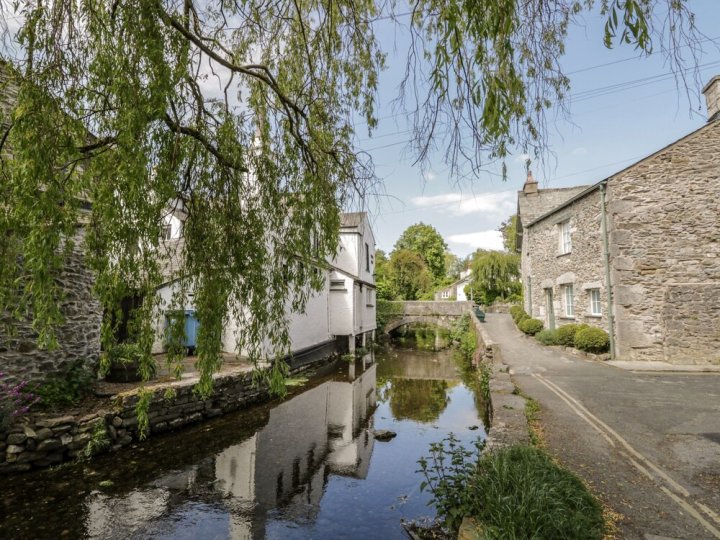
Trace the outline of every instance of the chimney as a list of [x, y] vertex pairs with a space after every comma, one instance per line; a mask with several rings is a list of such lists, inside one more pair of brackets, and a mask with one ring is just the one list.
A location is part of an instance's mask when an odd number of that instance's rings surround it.
[[708, 122], [715, 120], [720, 119], [720, 75], [716, 75], [706, 84], [702, 91], [705, 96], [707, 106]]
[[523, 193], [527, 195], [532, 194], [538, 194], [538, 183], [534, 178], [531, 171], [528, 169], [527, 177], [526, 181], [523, 187]]

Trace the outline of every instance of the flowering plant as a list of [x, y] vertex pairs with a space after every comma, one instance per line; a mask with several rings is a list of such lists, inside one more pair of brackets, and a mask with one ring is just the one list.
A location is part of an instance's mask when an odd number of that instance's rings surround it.
[[15, 418], [28, 412], [31, 406], [39, 400], [39, 397], [25, 390], [29, 381], [22, 381], [15, 384], [7, 382], [5, 373], [0, 372], [0, 429], [6, 428]]

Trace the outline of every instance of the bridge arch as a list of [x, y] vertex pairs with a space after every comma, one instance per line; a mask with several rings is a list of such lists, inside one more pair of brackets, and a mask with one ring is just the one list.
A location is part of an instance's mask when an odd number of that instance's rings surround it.
[[453, 321], [466, 313], [471, 313], [474, 303], [470, 302], [435, 301], [396, 301], [387, 303], [389, 311], [394, 315], [387, 321], [382, 329], [386, 334], [404, 325], [416, 323], [434, 324], [444, 328], [450, 328]]
[[383, 330], [387, 334], [403, 326], [416, 323], [431, 324], [447, 329], [452, 328], [452, 321], [446, 317], [430, 316], [424, 316], [404, 316], [401, 318], [392, 320], [387, 323]]

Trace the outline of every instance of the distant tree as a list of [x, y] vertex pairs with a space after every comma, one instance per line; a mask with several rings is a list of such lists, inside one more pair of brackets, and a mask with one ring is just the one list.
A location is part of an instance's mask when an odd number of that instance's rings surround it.
[[391, 285], [393, 289], [397, 294], [398, 298], [404, 300], [418, 300], [423, 294], [427, 294], [432, 287], [432, 275], [423, 259], [416, 253], [407, 249], [397, 249], [392, 252], [388, 265], [388, 271]]
[[448, 280], [453, 281], [457, 280], [464, 269], [464, 261], [456, 255], [449, 251], [445, 251], [445, 274]]
[[397, 295], [390, 277], [390, 271], [388, 265], [389, 261], [384, 251], [379, 249], [375, 253], [375, 277], [377, 296], [379, 299], [392, 300], [396, 299]]
[[419, 255], [426, 264], [430, 272], [435, 283], [440, 283], [446, 274], [446, 268], [445, 255], [447, 246], [443, 238], [433, 226], [425, 224], [421, 222], [410, 226], [404, 231], [394, 246], [394, 251], [403, 250], [409, 250]]
[[468, 292], [472, 291], [474, 300], [487, 305], [492, 304], [496, 299], [509, 300], [515, 298], [521, 294], [521, 284], [519, 280], [519, 256], [515, 253], [510, 253], [499, 251], [478, 251], [472, 265], [472, 278], [470, 283], [466, 288]]
[[513, 215], [505, 221], [503, 221], [498, 230], [502, 233], [503, 239], [503, 245], [506, 250], [511, 253], [515, 253], [518, 251], [517, 240], [517, 231], [518, 215]]

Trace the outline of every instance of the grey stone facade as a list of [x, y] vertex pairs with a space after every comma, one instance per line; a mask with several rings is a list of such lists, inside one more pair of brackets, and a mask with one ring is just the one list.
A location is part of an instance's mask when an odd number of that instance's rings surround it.
[[[546, 328], [573, 322], [581, 322], [607, 328], [607, 312], [606, 291], [602, 258], [602, 239], [600, 233], [599, 191], [595, 190], [525, 230], [523, 241], [521, 258], [525, 308], [532, 316], [543, 320]], [[572, 246], [569, 252], [562, 253], [560, 240], [562, 224], [568, 222], [570, 227]], [[601, 316], [591, 314], [590, 290], [599, 290], [601, 302]], [[567, 316], [565, 289], [572, 285], [572, 316]]]
[[[623, 360], [664, 361], [677, 364], [720, 364], [720, 119], [715, 108], [720, 90], [720, 78], [716, 77], [706, 88], [710, 120], [703, 127], [665, 148], [582, 192], [543, 214], [523, 212], [523, 205], [532, 207], [532, 197], [537, 188], [532, 185], [518, 196], [522, 235], [521, 256], [526, 309], [549, 325], [551, 317], [547, 307], [547, 290], [553, 291], [553, 314], [557, 324], [567, 323], [562, 295], [564, 285], [573, 283], [575, 320], [592, 324], [613, 332], [616, 346], [616, 358]], [[601, 232], [601, 185], [607, 190], [606, 201], [611, 293], [614, 328], [609, 327], [603, 244]], [[560, 254], [561, 228], [564, 221], [570, 224], [572, 248], [569, 254]], [[589, 315], [589, 289], [600, 289], [601, 317]]]
[[28, 380], [41, 383], [47, 376], [63, 372], [76, 360], [81, 359], [88, 368], [94, 368], [99, 358], [100, 350], [100, 329], [102, 317], [102, 310], [99, 302], [92, 293], [94, 278], [91, 272], [83, 263], [83, 250], [84, 228], [78, 228], [73, 249], [57, 281], [63, 286], [64, 298], [61, 305], [61, 312], [65, 320], [56, 330], [58, 348], [54, 350], [45, 350], [37, 348], [36, 339], [37, 335], [33, 330], [30, 321], [4, 321], [10, 323], [11, 331], [7, 332], [0, 325], [0, 371], [7, 374], [6, 381]]

